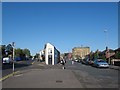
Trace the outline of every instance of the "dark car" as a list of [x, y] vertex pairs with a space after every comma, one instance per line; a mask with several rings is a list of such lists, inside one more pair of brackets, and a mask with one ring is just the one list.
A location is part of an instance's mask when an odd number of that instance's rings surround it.
[[86, 63], [84, 58], [83, 60], [82, 58], [81, 63], [84, 64]]
[[85, 61], [85, 64], [88, 65], [89, 65], [89, 63], [90, 59], [88, 57]]
[[94, 61], [93, 60], [89, 60], [89, 65], [93, 65], [94, 63]]

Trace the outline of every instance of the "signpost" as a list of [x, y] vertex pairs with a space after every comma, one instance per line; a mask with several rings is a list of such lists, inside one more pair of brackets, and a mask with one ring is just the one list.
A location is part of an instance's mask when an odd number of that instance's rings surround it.
[[15, 69], [14, 66], [14, 57], [15, 53], [14, 52], [15, 42], [12, 42], [13, 50], [13, 76], [14, 74]]
[[13, 68], [13, 76], [14, 74], [15, 69], [14, 66], [14, 61], [15, 51], [14, 46], [15, 48], [15, 42], [12, 42], [12, 44], [8, 44], [6, 48], [6, 52], [9, 56], [9, 54], [12, 55]]

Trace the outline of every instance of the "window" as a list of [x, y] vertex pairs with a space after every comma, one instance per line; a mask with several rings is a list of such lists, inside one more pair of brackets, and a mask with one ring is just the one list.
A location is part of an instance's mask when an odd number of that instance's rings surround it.
[[48, 50], [48, 54], [52, 54], [52, 49], [50, 47]]

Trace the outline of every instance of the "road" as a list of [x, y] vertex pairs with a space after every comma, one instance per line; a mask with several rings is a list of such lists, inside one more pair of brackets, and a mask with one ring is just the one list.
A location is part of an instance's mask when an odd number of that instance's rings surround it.
[[[77, 79], [81, 82], [84, 87], [85, 88], [89, 87], [90, 88], [98, 87], [103, 88], [113, 88], [118, 87], [118, 71], [116, 70], [111, 69], [107, 68], [97, 68], [87, 65], [86, 65], [79, 63], [75, 62], [73, 66], [67, 65], [66, 68], [70, 69], [75, 75]], [[70, 65], [70, 62], [69, 63]]]
[[[40, 62], [36, 62], [32, 65], [28, 67], [25, 68], [27, 69], [21, 69], [19, 74], [18, 74], [3, 81], [3, 88], [118, 88], [118, 72], [117, 70], [106, 68], [108, 69], [101, 69], [93, 67], [79, 63], [75, 62], [73, 66], [71, 63], [71, 61], [67, 61], [66, 66], [65, 64], [66, 69], [63, 70], [61, 65], [60, 64], [52, 66], [53, 65], [45, 65], [45, 64]], [[17, 81], [17, 85], [16, 83]]]
[[[19, 61], [15, 62], [14, 66], [15, 64], [15, 71], [22, 70], [25, 68], [26, 68], [31, 65], [33, 61], [32, 60], [29, 60], [25, 61]], [[4, 64], [6, 65], [2, 65], [2, 77], [6, 76], [7, 75], [12, 73], [13, 71], [13, 65], [11, 64]]]

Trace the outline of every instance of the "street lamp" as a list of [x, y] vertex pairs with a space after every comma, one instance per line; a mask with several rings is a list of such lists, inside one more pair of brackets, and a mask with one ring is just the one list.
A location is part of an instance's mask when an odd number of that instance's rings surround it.
[[106, 48], [107, 52], [106, 50], [107, 54], [106, 52], [108, 58], [108, 62], [110, 65], [110, 58], [108, 46], [108, 30], [104, 30], [104, 31], [106, 35]]
[[104, 32], [106, 35], [106, 43], [105, 44], [107, 48], [108, 45], [108, 30], [104, 30]]

